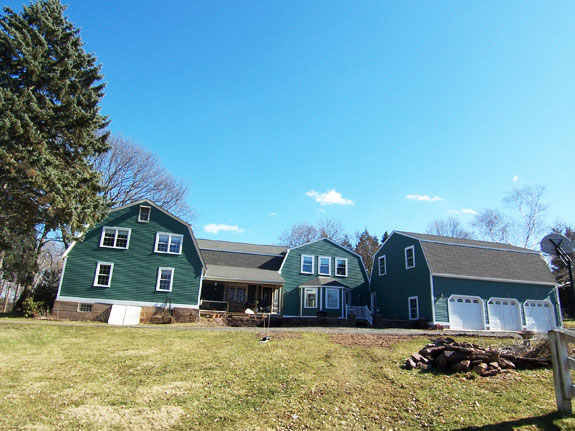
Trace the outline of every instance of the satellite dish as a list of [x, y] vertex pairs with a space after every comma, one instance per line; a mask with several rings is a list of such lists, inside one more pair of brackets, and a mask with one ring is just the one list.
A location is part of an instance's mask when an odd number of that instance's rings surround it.
[[561, 234], [557, 233], [552, 233], [547, 235], [542, 239], [540, 243], [541, 251], [547, 254], [554, 255], [560, 255], [562, 251], [563, 253], [568, 254], [573, 253], [575, 250], [571, 241], [565, 236]]

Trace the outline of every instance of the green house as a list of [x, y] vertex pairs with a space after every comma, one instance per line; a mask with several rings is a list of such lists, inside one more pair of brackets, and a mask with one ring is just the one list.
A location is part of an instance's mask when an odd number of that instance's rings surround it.
[[546, 331], [561, 325], [559, 300], [555, 280], [546, 263], [538, 252], [512, 245], [407, 232], [394, 231], [380, 248], [374, 257], [370, 286], [373, 304], [378, 314], [387, 319], [412, 320], [424, 319], [430, 326], [439, 325], [453, 329], [514, 331], [524, 329], [536, 331]]
[[200, 313], [236, 315], [257, 314], [271, 314], [281, 317], [323, 317], [347, 318], [350, 310], [355, 314], [365, 311], [369, 295], [369, 282], [361, 257], [325, 238], [291, 249], [281, 246], [252, 244], [194, 238], [191, 226], [146, 199], [112, 210], [106, 219], [88, 232], [81, 242], [75, 243], [66, 251], [64, 268], [53, 312], [57, 317], [75, 320], [111, 319], [122, 322], [138, 323], [143, 314], [152, 315], [168, 311], [177, 321], [193, 321], [199, 319]]

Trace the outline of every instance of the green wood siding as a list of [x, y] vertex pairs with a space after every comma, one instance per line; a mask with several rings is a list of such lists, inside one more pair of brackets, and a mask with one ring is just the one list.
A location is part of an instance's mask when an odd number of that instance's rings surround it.
[[[313, 279], [318, 277], [318, 256], [326, 256], [331, 257], [331, 277], [346, 286], [352, 289], [352, 305], [369, 305], [369, 285], [367, 276], [360, 257], [328, 240], [320, 240], [289, 251], [283, 266], [281, 274], [285, 281], [284, 290], [283, 315], [300, 316], [300, 291], [299, 286]], [[340, 290], [340, 308], [337, 310], [325, 309], [325, 290], [322, 295], [318, 297], [318, 309], [306, 309], [302, 307], [302, 314], [306, 316], [316, 316], [319, 310], [319, 300], [323, 302], [323, 310], [330, 316], [341, 316], [344, 299]], [[300, 269], [301, 255], [315, 255], [313, 274], [301, 274]], [[335, 257], [348, 258], [348, 277], [335, 276]]]
[[[138, 222], [139, 205], [134, 205], [110, 213], [106, 219], [88, 232], [83, 241], [76, 244], [70, 251], [67, 260], [60, 293], [64, 297], [77, 297], [112, 301], [116, 300], [142, 302], [182, 304], [192, 306], [197, 306], [202, 267], [201, 261], [187, 226], [152, 206], [149, 223]], [[131, 228], [129, 249], [125, 250], [99, 247], [103, 226]], [[156, 232], [166, 232], [184, 235], [181, 255], [154, 253]], [[107, 288], [92, 286], [98, 261], [114, 263], [111, 286]], [[172, 292], [156, 292], [156, 286], [158, 267], [174, 267]]]
[[[558, 302], [556, 295], [556, 289], [552, 286], [504, 282], [497, 282], [485, 280], [471, 280], [437, 277], [433, 277], [435, 311], [437, 322], [449, 322], [448, 309], [448, 298], [453, 294], [463, 295], [480, 296], [484, 301], [486, 317], [486, 323], [490, 323], [487, 313], [487, 300], [492, 297], [518, 299], [522, 308], [525, 300], [550, 300], [554, 305], [557, 322], [560, 322]], [[523, 309], [522, 314], [523, 324], [525, 324]]]
[[[419, 317], [432, 322], [432, 311], [430, 283], [430, 272], [418, 240], [410, 238], [394, 232], [376, 254], [371, 279], [371, 291], [376, 293], [377, 308], [384, 318], [409, 320], [409, 310], [408, 297], [418, 296]], [[414, 246], [415, 260], [415, 268], [406, 269], [405, 258], [405, 247]], [[386, 275], [379, 276], [378, 265], [378, 257], [386, 255]]]

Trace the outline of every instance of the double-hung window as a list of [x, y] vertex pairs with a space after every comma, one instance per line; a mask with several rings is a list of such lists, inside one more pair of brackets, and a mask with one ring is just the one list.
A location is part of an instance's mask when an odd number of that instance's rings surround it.
[[113, 227], [103, 227], [101, 239], [100, 243], [100, 247], [112, 248], [123, 249], [128, 249], [131, 229], [127, 228]]
[[405, 249], [405, 261], [406, 269], [414, 268], [415, 266], [415, 259], [414, 246], [410, 246], [406, 248]]
[[174, 268], [160, 267], [158, 270], [156, 289], [157, 291], [166, 292], [171, 292], [172, 290], [174, 272]]
[[419, 319], [418, 299], [417, 295], [413, 297], [409, 297], [408, 299], [409, 307], [409, 319], [411, 320], [415, 320]]
[[114, 264], [107, 262], [98, 262], [94, 279], [93, 285], [97, 287], [110, 287], [111, 283], [112, 276]]
[[340, 305], [340, 298], [339, 289], [328, 288], [327, 287], [325, 291], [326, 297], [326, 309], [339, 309]]
[[183, 235], [177, 234], [166, 233], [158, 232], [156, 235], [155, 252], [160, 253], [181, 254], [182, 243], [183, 239]]
[[378, 272], [379, 276], [383, 276], [386, 275], [386, 257], [385, 255], [378, 257]]
[[348, 273], [348, 259], [346, 258], [335, 258], [335, 274], [336, 276], [347, 277]]
[[151, 207], [149, 206], [141, 206], [140, 205], [139, 210], [138, 222], [147, 223], [148, 223], [150, 219]]
[[314, 272], [313, 268], [314, 266], [314, 256], [308, 255], [302, 255], [301, 258], [301, 265], [300, 272], [306, 274], [313, 274]]
[[317, 308], [318, 300], [317, 302], [318, 290], [317, 288], [304, 288], [304, 308]]
[[331, 257], [322, 256], [318, 256], [318, 274], [321, 275], [325, 275], [330, 276], [331, 274]]

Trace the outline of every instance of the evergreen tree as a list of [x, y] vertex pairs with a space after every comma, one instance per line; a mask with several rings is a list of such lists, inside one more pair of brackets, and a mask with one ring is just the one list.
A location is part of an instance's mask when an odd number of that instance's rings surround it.
[[[37, 239], [36, 250], [38, 255], [50, 232], [61, 232], [64, 238], [70, 238], [101, 219], [107, 210], [100, 193], [99, 174], [95, 172], [89, 160], [106, 151], [108, 134], [103, 132], [109, 120], [100, 114], [99, 102], [103, 96], [104, 83], [94, 56], [85, 52], [78, 29], [63, 15], [65, 8], [58, 0], [40, 0], [24, 8], [19, 15], [9, 8], [4, 8], [4, 15], [0, 16], [0, 262], [6, 251], [14, 245], [13, 236], [33, 233]], [[32, 286], [26, 285], [21, 301], [30, 294]]]
[[366, 268], [368, 275], [372, 274], [371, 273], [372, 265], [373, 261], [373, 257], [377, 251], [380, 245], [377, 235], [372, 235], [369, 233], [367, 228], [365, 228], [364, 231], [357, 235], [357, 242], [355, 247], [353, 251], [361, 256]]

